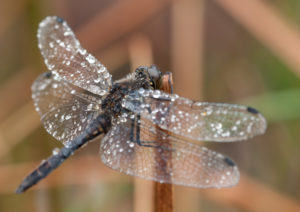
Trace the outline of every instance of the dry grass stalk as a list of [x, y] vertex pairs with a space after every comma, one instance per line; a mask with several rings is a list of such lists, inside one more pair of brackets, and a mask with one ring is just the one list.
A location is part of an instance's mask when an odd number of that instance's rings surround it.
[[[154, 186], [154, 208], [155, 212], [172, 212], [173, 210], [173, 185], [171, 184], [163, 184], [155, 181]], [[168, 73], [163, 76], [162, 86], [161, 90], [167, 93], [172, 93], [173, 91], [173, 82], [171, 73]], [[161, 164], [161, 170], [156, 170], [154, 171], [164, 172], [163, 175], [168, 177], [171, 178], [170, 173], [166, 173], [166, 167], [167, 165], [165, 160], [166, 158], [162, 159], [162, 157], [160, 157], [161, 153], [162, 152], [156, 151], [156, 155], [155, 162]], [[168, 163], [169, 169], [172, 165], [172, 152], [169, 152], [168, 157]], [[157, 136], [158, 143], [161, 139], [159, 133]], [[164, 146], [169, 145], [167, 146], [171, 146], [171, 144], [164, 144]], [[166, 153], [163, 154], [166, 155]]]

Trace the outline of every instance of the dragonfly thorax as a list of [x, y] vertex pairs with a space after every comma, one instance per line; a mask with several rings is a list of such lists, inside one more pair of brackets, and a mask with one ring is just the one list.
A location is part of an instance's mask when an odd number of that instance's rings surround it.
[[159, 70], [155, 65], [149, 67], [145, 66], [141, 66], [136, 69], [135, 72], [127, 76], [127, 78], [117, 81], [113, 84], [111, 89], [107, 97], [103, 100], [102, 107], [103, 110], [110, 110], [107, 112], [113, 112], [114, 116], [118, 116], [123, 112], [122, 101], [125, 96], [132, 92], [141, 88], [153, 90], [154, 89], [159, 89], [161, 82], [162, 73]]
[[162, 81], [162, 73], [155, 65], [151, 65], [150, 67], [145, 66], [141, 66], [137, 68], [135, 72], [135, 76], [134, 76], [136, 81], [140, 81], [144, 84], [140, 87], [147, 89], [160, 89]]

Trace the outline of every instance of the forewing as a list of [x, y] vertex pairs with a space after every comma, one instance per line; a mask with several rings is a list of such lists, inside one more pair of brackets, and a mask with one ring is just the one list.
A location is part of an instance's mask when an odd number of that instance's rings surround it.
[[57, 139], [65, 144], [82, 133], [90, 122], [100, 113], [100, 108], [101, 98], [98, 96], [88, 91], [82, 89], [54, 75], [50, 72], [46, 72], [38, 77], [32, 86], [32, 97], [35, 103], [35, 107], [41, 118], [41, 120], [47, 132]]
[[134, 120], [129, 118], [122, 118], [111, 129], [102, 140], [100, 150], [103, 163], [115, 170], [134, 176], [163, 183], [171, 183], [179, 185], [189, 186], [201, 188], [214, 187], [227, 187], [235, 185], [239, 179], [239, 172], [234, 162], [227, 157], [223, 155], [210, 150], [203, 146], [187, 142], [168, 134], [164, 131], [157, 127], [150, 121], [146, 119], [139, 120], [140, 134], [140, 140], [141, 145], [138, 145], [136, 133], [132, 128], [136, 129], [137, 125], [133, 126]]
[[126, 97], [123, 102], [123, 106], [127, 109], [135, 113], [136, 113], [158, 125], [163, 129], [167, 130], [177, 135], [190, 139], [200, 141], [212, 141], [225, 142], [242, 140], [264, 133], [266, 128], [266, 122], [264, 117], [256, 110], [252, 108], [244, 106], [229, 104], [217, 103], [197, 102], [175, 95], [164, 93], [158, 90], [148, 90], [140, 89], [140, 90], [133, 92]]
[[57, 75], [68, 82], [91, 92], [102, 96], [106, 94], [111, 86], [112, 82], [111, 76], [104, 65], [103, 65], [94, 57], [81, 47], [79, 42], [70, 28], [64, 20], [55, 16], [45, 18], [41, 23], [40, 23], [37, 36], [40, 50], [44, 58], [45, 63], [50, 71]]

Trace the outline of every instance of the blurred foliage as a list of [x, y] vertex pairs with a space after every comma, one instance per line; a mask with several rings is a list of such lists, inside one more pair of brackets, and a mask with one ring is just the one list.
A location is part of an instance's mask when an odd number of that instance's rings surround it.
[[262, 112], [269, 122], [276, 122], [292, 120], [300, 120], [300, 80], [298, 76], [287, 67], [286, 67], [284, 63], [277, 58], [273, 56], [271, 52], [268, 51], [260, 46], [255, 47], [253, 53], [253, 64], [255, 64], [255, 68], [254, 70], [259, 72], [263, 78], [265, 90], [263, 93], [254, 97], [250, 97], [246, 99], [241, 101], [242, 104], [251, 105], [257, 108]]
[[274, 4], [274, 8], [275, 6], [278, 10], [284, 14], [282, 15], [289, 19], [296, 24], [300, 22], [300, 16], [299, 11], [300, 5], [300, 1], [296, 0], [290, 0], [286, 1], [278, 0], [267, 0], [272, 4]]

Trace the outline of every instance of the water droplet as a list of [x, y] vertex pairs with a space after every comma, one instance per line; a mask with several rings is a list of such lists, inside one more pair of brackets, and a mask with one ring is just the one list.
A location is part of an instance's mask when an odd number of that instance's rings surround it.
[[64, 31], [64, 36], [68, 36], [73, 34], [72, 33], [71, 31], [66, 31], [65, 33]]
[[54, 46], [54, 42], [50, 42], [49, 44], [50, 48], [53, 48]]
[[92, 64], [95, 63], [96, 60], [95, 59], [90, 53], [86, 58], [88, 62]]
[[101, 80], [100, 76], [99, 78], [95, 79], [94, 80], [95, 83], [99, 83]]
[[66, 114], [65, 120], [67, 120], [71, 119], [72, 116], [69, 114], [67, 116]]
[[232, 129], [232, 131], [236, 131], [237, 130], [237, 126], [233, 126]]
[[107, 92], [105, 90], [101, 90], [97, 93], [100, 93], [98, 94], [102, 96], [105, 95]]
[[59, 46], [63, 47], [64, 49], [65, 47], [65, 43], [63, 42], [59, 42]]
[[90, 111], [93, 109], [93, 104], [89, 104], [87, 107], [87, 110]]
[[55, 148], [54, 150], [53, 148], [52, 154], [55, 155], [59, 155], [57, 154], [61, 151], [60, 150], [59, 148]]
[[102, 73], [107, 69], [103, 66], [101, 66], [101, 68], [97, 70], [98, 73]]
[[79, 53], [82, 55], [85, 55], [87, 51], [84, 49], [79, 49]]
[[153, 93], [153, 97], [155, 98], [159, 98], [160, 96], [160, 91], [159, 90], [155, 90]]
[[111, 75], [107, 72], [105, 72], [103, 76], [105, 79], [109, 78], [110, 76]]
[[141, 88], [141, 90], [140, 88], [138, 92], [141, 94], [144, 94], [145, 93], [145, 89]]
[[222, 127], [222, 123], [216, 123], [215, 128], [217, 129], [221, 129]]

